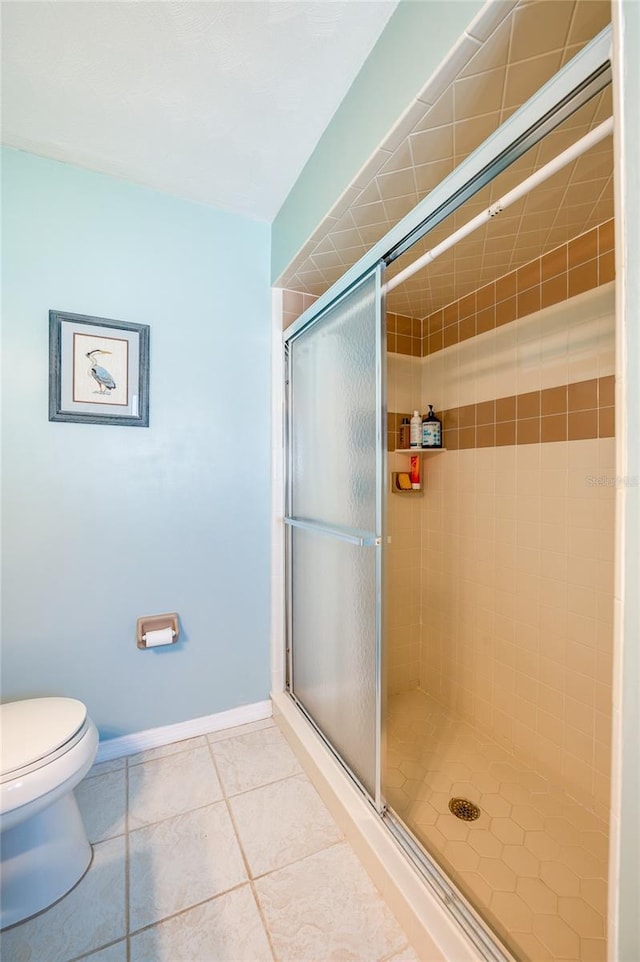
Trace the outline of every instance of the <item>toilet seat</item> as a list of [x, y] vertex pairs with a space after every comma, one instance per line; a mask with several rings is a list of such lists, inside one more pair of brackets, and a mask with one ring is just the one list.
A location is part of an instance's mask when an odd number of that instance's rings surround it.
[[[0, 815], [5, 829], [22, 820], [24, 811], [35, 812], [46, 807], [53, 799], [74, 787], [88, 771], [94, 760], [98, 743], [97, 731], [83, 704], [74, 699], [58, 698], [44, 698], [11, 703], [0, 706], [0, 716], [4, 722], [2, 737], [3, 759], [0, 780]], [[25, 734], [14, 723], [21, 716], [25, 721]]]
[[81, 734], [87, 720], [86, 706], [76, 699], [59, 697], [47, 697], [0, 704], [0, 727], [1, 761], [0, 782], [16, 778], [49, 762], [71, 748]]
[[66, 742], [55, 751], [42, 757], [31, 764], [5, 773], [0, 773], [0, 786], [6, 783], [23, 777], [44, 767], [69, 752], [77, 743], [81, 741], [89, 729], [91, 724], [87, 718], [81, 728]]

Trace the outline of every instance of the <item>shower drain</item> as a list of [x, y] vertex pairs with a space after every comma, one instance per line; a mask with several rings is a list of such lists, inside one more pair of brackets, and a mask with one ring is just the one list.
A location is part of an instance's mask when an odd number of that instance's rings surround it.
[[458, 797], [453, 797], [449, 802], [448, 806], [451, 812], [458, 818], [463, 820], [472, 821], [478, 819], [481, 813], [477, 805], [466, 799]]

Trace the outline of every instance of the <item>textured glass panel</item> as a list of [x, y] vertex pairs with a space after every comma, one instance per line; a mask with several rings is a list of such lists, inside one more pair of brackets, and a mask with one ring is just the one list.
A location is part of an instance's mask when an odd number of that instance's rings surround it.
[[376, 728], [375, 679], [375, 616], [376, 612], [375, 547], [360, 547], [326, 536], [298, 529], [292, 529], [292, 618], [293, 640], [293, 690], [323, 733], [369, 792], [374, 794]]
[[293, 415], [291, 434], [292, 468], [292, 515], [344, 527], [373, 531], [376, 527], [376, 346], [377, 322], [375, 278], [370, 278], [335, 306], [308, 331], [293, 340], [291, 348], [291, 400]]

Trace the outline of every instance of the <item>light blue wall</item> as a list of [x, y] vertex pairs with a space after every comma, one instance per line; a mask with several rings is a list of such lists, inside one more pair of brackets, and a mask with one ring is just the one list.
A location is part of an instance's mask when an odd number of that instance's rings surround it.
[[[103, 736], [109, 737], [197, 717], [266, 698], [269, 691], [269, 226], [25, 153], [5, 149], [3, 153], [3, 600], [2, 675], [4, 698], [66, 693], [85, 701]], [[148, 429], [48, 422], [48, 312], [50, 308], [151, 325], [150, 425]], [[138, 615], [177, 610], [183, 619], [184, 637], [178, 647], [140, 652], [134, 640]]]
[[483, 0], [401, 0], [375, 46], [331, 120], [273, 223], [271, 279], [276, 280], [412, 101], [484, 4]]

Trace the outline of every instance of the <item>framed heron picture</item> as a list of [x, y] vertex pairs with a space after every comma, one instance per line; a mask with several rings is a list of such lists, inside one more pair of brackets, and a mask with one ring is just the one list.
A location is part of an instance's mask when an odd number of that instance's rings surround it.
[[149, 326], [108, 319], [51, 310], [49, 314], [49, 420], [147, 427], [149, 423]]

